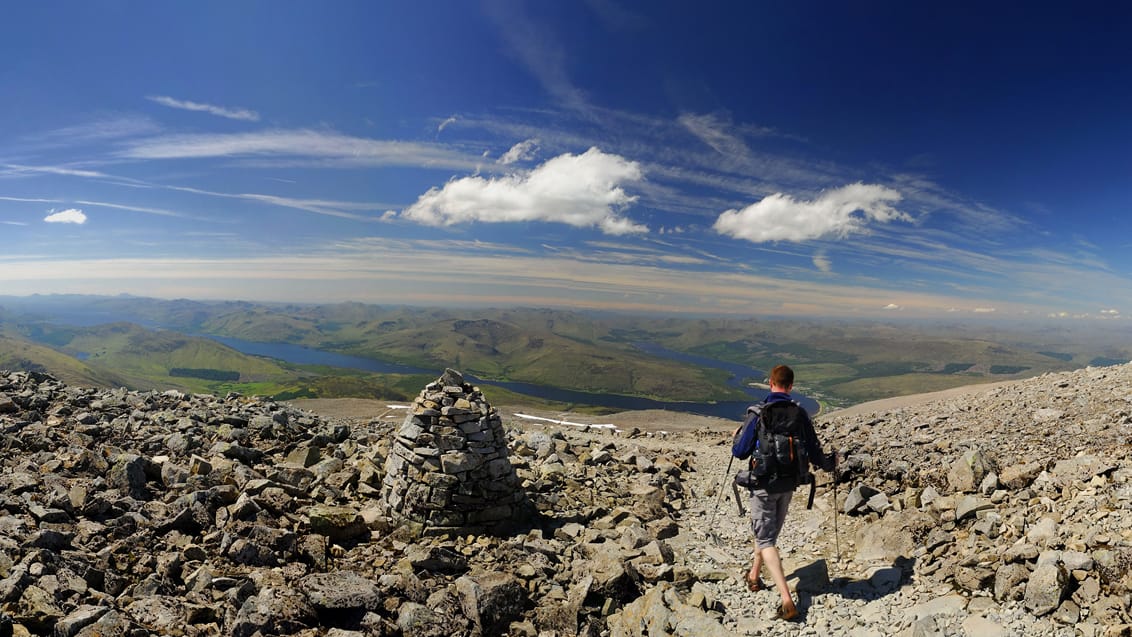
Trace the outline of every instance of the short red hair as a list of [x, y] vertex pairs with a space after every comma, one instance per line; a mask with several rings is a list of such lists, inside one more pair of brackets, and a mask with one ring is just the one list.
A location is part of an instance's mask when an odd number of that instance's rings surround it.
[[770, 373], [769, 378], [770, 385], [786, 389], [792, 387], [794, 380], [794, 373], [792, 369], [785, 365], [778, 365], [773, 368]]

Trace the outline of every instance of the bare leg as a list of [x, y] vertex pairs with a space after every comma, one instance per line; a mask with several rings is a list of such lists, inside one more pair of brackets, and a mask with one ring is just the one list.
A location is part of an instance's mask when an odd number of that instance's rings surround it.
[[748, 581], [757, 581], [760, 576], [763, 559], [760, 551], [756, 549], [752, 565], [748, 574]]
[[761, 549], [759, 556], [764, 560], [781, 597], [783, 608], [788, 612], [792, 611], [796, 612], [796, 608], [788, 587], [785, 577], [779, 553], [776, 547], [772, 546]]

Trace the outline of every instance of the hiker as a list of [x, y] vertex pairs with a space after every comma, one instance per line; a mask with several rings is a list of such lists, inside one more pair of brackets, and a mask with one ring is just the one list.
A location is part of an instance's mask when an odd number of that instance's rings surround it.
[[[750, 490], [750, 513], [757, 549], [750, 569], [745, 576], [748, 590], [755, 591], [765, 588], [759, 578], [761, 567], [765, 563], [782, 598], [777, 617], [789, 621], [798, 617], [798, 611], [788, 588], [776, 543], [784, 522], [796, 485], [814, 480], [807, 470], [810, 462], [831, 473], [834, 468], [834, 455], [824, 455], [809, 415], [790, 396], [794, 378], [794, 371], [786, 365], [778, 365], [771, 370], [769, 378], [770, 392], [761, 404], [749, 408], [746, 423], [734, 431], [732, 455], [743, 460], [751, 457], [750, 470], [754, 483], [747, 485]], [[772, 451], [761, 447], [780, 447], [766, 431], [772, 427], [778, 432], [783, 422], [796, 433], [788, 439], [790, 462], [778, 460]], [[795, 436], [801, 438], [800, 453], [794, 453]], [[763, 425], [760, 436], [760, 419]]]

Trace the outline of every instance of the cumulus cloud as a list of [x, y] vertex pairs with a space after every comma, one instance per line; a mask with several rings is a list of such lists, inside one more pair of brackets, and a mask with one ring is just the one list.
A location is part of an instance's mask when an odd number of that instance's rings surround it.
[[246, 121], [257, 121], [261, 118], [258, 113], [252, 110], [239, 108], [235, 109], [208, 104], [176, 99], [168, 96], [146, 96], [149, 100], [167, 107], [185, 110], [208, 113], [213, 115], [230, 119]]
[[79, 209], [72, 208], [61, 211], [49, 213], [43, 220], [48, 223], [61, 223], [84, 224], [88, 217]]
[[492, 223], [538, 221], [561, 223], [577, 227], [596, 226], [607, 234], [618, 235], [648, 232], [648, 228], [620, 215], [622, 210], [638, 199], [623, 191], [622, 184], [640, 181], [643, 175], [639, 164], [621, 157], [592, 148], [580, 155], [564, 154], [549, 160], [532, 170], [489, 179], [477, 176], [454, 179], [441, 188], [432, 188], [402, 212], [401, 217], [419, 223], [436, 226], [478, 221]]
[[516, 144], [497, 160], [499, 164], [508, 165], [518, 161], [531, 159], [537, 149], [540, 142], [538, 139], [529, 139]]
[[883, 310], [892, 311], [900, 310], [901, 308], [902, 307], [896, 304], [890, 303], [882, 308]]
[[799, 200], [782, 193], [773, 194], [741, 210], [727, 210], [719, 216], [713, 227], [718, 233], [756, 243], [779, 241], [801, 241], [826, 238], [844, 238], [851, 234], [868, 232], [867, 223], [885, 223], [895, 220], [910, 221], [911, 217], [891, 206], [902, 198], [898, 191], [878, 185], [857, 183], [826, 191], [812, 201]]
[[1120, 313], [1120, 311], [1116, 309], [1100, 309], [1100, 314], [1107, 316], [1118, 316]]
[[993, 313], [997, 311], [996, 308], [989, 308], [977, 307], [972, 310], [975, 313]]

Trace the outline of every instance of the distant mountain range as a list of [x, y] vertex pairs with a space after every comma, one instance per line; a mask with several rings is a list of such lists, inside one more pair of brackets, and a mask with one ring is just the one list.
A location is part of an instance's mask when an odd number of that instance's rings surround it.
[[[287, 398], [352, 396], [406, 399], [420, 390], [422, 377], [295, 364], [243, 354], [208, 337], [232, 337], [249, 341], [288, 344], [432, 370], [452, 367], [484, 379], [520, 382], [579, 391], [697, 402], [740, 400], [745, 396], [723, 370], [642, 351], [640, 344], [765, 370], [781, 362], [796, 370], [799, 390], [831, 406], [951, 387], [1132, 360], [1130, 328], [1114, 324], [1073, 333], [1063, 327], [834, 322], [721, 318], [660, 318], [528, 308], [476, 310], [372, 306], [356, 303], [327, 305], [273, 304], [92, 296], [0, 297], [0, 368], [46, 370], [73, 384], [137, 388], [175, 388], [204, 393], [235, 391]], [[497, 401], [541, 402], [499, 390]], [[753, 376], [741, 382], [762, 382]]]

